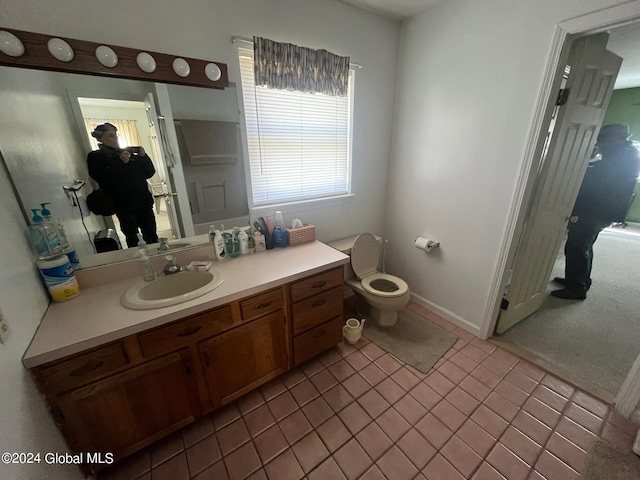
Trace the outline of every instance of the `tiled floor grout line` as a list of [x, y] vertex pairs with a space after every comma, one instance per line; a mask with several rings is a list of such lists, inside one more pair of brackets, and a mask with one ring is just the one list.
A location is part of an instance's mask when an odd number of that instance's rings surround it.
[[[471, 473], [468, 478], [472, 478], [473, 476], [481, 466], [483, 461], [486, 461], [488, 455], [499, 442], [500, 444], [500, 440], [503, 436], [506, 431], [506, 427], [505, 429], [500, 436], [500, 438], [491, 437], [495, 439], [495, 442], [489, 452], [475, 468]], [[466, 373], [465, 377], [460, 380], [455, 386], [454, 388], [459, 386], [461, 382], [468, 377], [471, 376], [475, 379], [471, 374], [476, 369], [482, 364], [482, 362], [487, 359], [490, 355], [491, 354], [487, 354], [483, 360], [483, 361], [479, 362], [478, 363], [470, 372], [464, 372]], [[329, 364], [325, 365], [324, 363], [320, 362], [323, 366], [323, 369], [313, 373], [310, 377], [305, 372], [306, 380], [307, 380], [311, 381], [311, 378], [316, 375], [325, 370], [328, 370], [330, 366], [338, 362], [333, 362]], [[506, 377], [510, 372], [512, 372], [515, 367], [520, 363], [521, 359], [518, 359], [518, 360], [513, 366], [509, 367], [508, 371], [502, 376], [501, 377], [501, 381], [506, 381], [508, 382], [515, 387], [520, 388], [510, 382], [509, 381]], [[458, 387], [460, 388], [475, 399], [479, 403], [469, 415], [467, 415], [467, 419], [471, 419], [471, 418], [476, 411], [484, 404], [468, 392], [462, 387]], [[357, 441], [356, 435], [369, 426], [370, 424], [375, 422], [375, 418], [372, 418], [371, 421], [361, 428], [356, 434], [352, 434], [351, 437]], [[397, 447], [397, 445], [398, 441], [392, 441], [391, 445], [378, 457], [381, 458], [387, 452], [395, 446]], [[433, 408], [430, 410], [426, 410], [426, 413], [414, 422], [415, 423], [411, 426], [412, 428], [431, 412]], [[555, 430], [555, 426], [552, 430], [551, 434], [545, 443], [546, 444], [542, 446], [542, 449], [538, 456], [538, 458], [542, 455], [545, 450], [546, 445], [551, 437], [552, 434]], [[430, 374], [437, 370], [435, 367], [435, 364], [430, 370], [429, 374], [424, 378], [426, 379], [421, 379], [419, 383], [423, 383]], [[461, 350], [466, 346], [471, 344], [471, 342], [465, 342], [465, 345], [459, 349], [457, 351], [466, 356]], [[297, 410], [302, 410], [303, 405], [300, 405], [298, 400], [294, 397], [294, 401], [295, 400], [298, 407]], [[492, 388], [487, 386], [487, 388], [490, 390], [489, 395], [494, 392], [499, 395], [499, 393], [495, 391], [495, 387]], [[317, 464], [313, 469], [306, 473], [310, 474], [318, 468], [319, 468], [321, 464]], [[356, 351], [360, 351], [362, 349], [358, 348], [344, 357], [341, 359], [345, 359]], [[446, 444], [446, 442], [443, 446], [435, 449], [436, 453], [441, 453], [442, 447], [443, 449]], [[341, 445], [341, 446], [337, 448], [334, 452], [330, 453], [329, 457], [333, 457], [335, 452], [339, 450], [344, 444]], [[407, 364], [389, 354], [391, 356], [401, 363], [402, 366], [406, 366]], [[341, 383], [330, 371], [327, 372], [339, 383], [337, 384]], [[357, 397], [358, 398], [354, 397], [354, 402], [358, 402], [358, 399], [362, 397], [366, 392]], [[294, 386], [302, 382], [298, 382], [297, 384], [290, 386], [292, 387], [287, 387], [286, 391], [290, 391]], [[458, 432], [462, 425], [455, 430], [451, 430], [454, 435]], [[534, 470], [534, 465], [529, 465], [529, 473]], [[420, 470], [418, 466], [409, 459], [414, 467], [415, 466], [417, 470], [418, 468], [418, 472], [420, 472]], [[375, 388], [377, 384], [375, 385], [370, 385], [370, 387], [368, 391], [367, 389], [367, 392], [371, 390]], [[565, 410], [571, 401], [571, 399], [568, 399], [565, 405]], [[336, 416], [341, 411], [348, 407], [346, 406], [337, 412], [334, 412]], [[507, 422], [507, 429], [508, 427], [509, 426], [513, 426], [512, 421], [508, 421], [510, 422]], [[445, 399], [446, 395], [445, 396], [441, 396], [441, 397], [438, 403]], [[371, 359], [367, 357], [370, 361], [370, 363], [374, 363], [375, 365], [375, 360]], [[355, 371], [353, 374], [348, 377], [346, 377], [343, 381], [355, 374], [359, 372]], [[532, 397], [532, 393], [524, 392], [528, 394], [528, 398]], [[374, 460], [370, 458], [374, 466], [377, 460]], [[405, 394], [407, 394], [411, 395], [410, 391], [405, 390]], [[536, 386], [540, 385], [540, 381], [537, 381], [533, 380], [536, 382]], [[386, 412], [389, 408], [393, 408], [393, 405], [389, 404], [391, 405], [384, 411]], [[319, 397], [322, 397], [323, 392], [319, 392]], [[466, 357], [475, 362], [476, 360], [469, 357]], [[380, 413], [376, 418], [380, 417], [384, 412]], [[522, 407], [518, 407], [518, 411], [522, 410]], [[251, 438], [252, 443], [255, 437], [251, 437]], [[497, 346], [496, 348], [490, 353], [493, 353], [493, 351], [497, 350]], [[524, 435], [526, 435], [526, 433], [524, 432], [520, 432]], [[289, 415], [293, 414], [295, 412], [291, 412]], [[293, 446], [288, 444], [289, 448]], [[267, 462], [267, 464], [268, 463], [274, 459], [272, 459]], [[325, 444], [325, 448], [326, 446], [328, 449], [328, 445]], [[390, 374], [387, 378], [391, 378]], [[244, 417], [244, 413], [240, 416]], [[350, 439], [345, 442], [346, 443], [351, 440]], [[266, 464], [262, 464], [263, 468]], [[281, 395], [285, 392], [281, 392], [280, 395]], [[270, 400], [272, 400], [277, 397], [274, 397]], [[315, 428], [312, 430], [314, 431], [317, 429]], [[488, 396], [488, 394], [485, 398], [485, 400]], [[266, 400], [265, 403], [269, 403]], [[308, 416], [306, 420], [309, 420]], [[342, 473], [345, 474], [344, 470]], [[276, 422], [276, 426], [277, 424], [279, 422]], [[514, 428], [516, 428], [517, 429], [518, 428], [514, 426]], [[254, 443], [254, 448], [255, 446], [255, 441]], [[376, 364], [376, 366], [380, 367]], [[575, 393], [571, 396], [575, 395]], [[304, 414], [304, 410], [302, 413]], [[560, 412], [561, 414], [562, 416], [562, 412]], [[365, 451], [365, 453], [369, 454]], [[252, 474], [254, 473], [256, 472], [252, 472]], [[451, 362], [454, 363], [455, 365], [455, 362]], [[481, 426], [478, 427], [482, 428]], [[427, 440], [428, 442], [428, 439], [424, 439]], [[546, 375], [546, 373], [543, 374]], [[456, 408], [455, 405], [454, 408]], [[338, 466], [340, 466], [339, 463]], [[460, 412], [463, 413], [465, 412]], [[306, 413], [305, 416], [306, 418]], [[227, 452], [230, 453], [232, 452]], [[295, 451], [294, 454], [295, 456]], [[276, 457], [273, 458], [275, 459]], [[324, 440], [323, 443], [324, 444]]]
[[[214, 420], [215, 411], [207, 415], [214, 430], [191, 443], [188, 448], [184, 435], [180, 433], [181, 450], [169, 456], [154, 466], [151, 450], [149, 454], [149, 470], [140, 477], [151, 476], [153, 471], [177, 455], [184, 455], [189, 478], [194, 479], [217, 463], [222, 462], [222, 467], [228, 478], [233, 474], [226, 460], [228, 456], [250, 443], [258, 458], [259, 464], [248, 476], [253, 476], [260, 472], [266, 473], [266, 467], [289, 450], [302, 472], [305, 479], [317, 472], [326, 461], [331, 459], [345, 477], [350, 478], [336, 455], [342, 449], [353, 440], [371, 462], [358, 477], [365, 475], [373, 468], [383, 472], [377, 463], [395, 447], [401, 454], [418, 472], [414, 477], [425, 478], [426, 473], [422, 473], [438, 454], [462, 477], [472, 480], [485, 463], [495, 470], [500, 472], [488, 459], [499, 444], [519, 459], [528, 467], [527, 479], [535, 472], [542, 478], [542, 474], [535, 469], [546, 452], [578, 475], [584, 472], [579, 472], [549, 449], [554, 435], [558, 435], [584, 453], [584, 448], [557, 430], [564, 419], [594, 436], [595, 440], [601, 439], [608, 424], [615, 427], [612, 421], [612, 407], [577, 387], [566, 382], [561, 378], [530, 362], [489, 342], [462, 334], [444, 327], [426, 316], [420, 311], [412, 310], [420, 317], [457, 337], [453, 346], [424, 374], [415, 368], [385, 351], [374, 359], [362, 351], [370, 341], [354, 346], [338, 346], [291, 370], [284, 375], [254, 390], [261, 400], [247, 409], [241, 408], [238, 399], [217, 411], [221, 413], [227, 407], [235, 409], [239, 415], [218, 426]], [[409, 425], [409, 429], [394, 440], [386, 430], [381, 430], [390, 441], [388, 447], [377, 455], [375, 461], [357, 436], [374, 423], [380, 428], [376, 420], [392, 409]], [[192, 473], [194, 466], [189, 463], [187, 450], [213, 434], [221, 457], [197, 472]], [[454, 436], [478, 456], [480, 460], [470, 473], [462, 473], [443, 451]], [[292, 447], [314, 432], [327, 452], [327, 456], [321, 460], [307, 472], [303, 466], [303, 460]], [[434, 453], [422, 467], [406, 454], [399, 443], [411, 430], [415, 430], [433, 449]], [[508, 442], [502, 442], [511, 427], [539, 447], [534, 461], [530, 462], [522, 458], [508, 446]], [[285, 441], [282, 450], [263, 463], [256, 438], [275, 426]], [[248, 434], [249, 439], [223, 454], [219, 436], [223, 429], [239, 420], [241, 420]], [[452, 433], [439, 447], [435, 446], [416, 426], [429, 415], [431, 415], [446, 427]], [[490, 448], [483, 454], [479, 453], [461, 437], [457, 436], [467, 422], [471, 422], [491, 438]], [[345, 427], [349, 434], [346, 440], [331, 451], [331, 447], [318, 431], [320, 427], [335, 417]], [[522, 411], [529, 416], [547, 427], [549, 431], [543, 445], [513, 423]], [[301, 413], [312, 428], [291, 442], [282, 427], [282, 422], [297, 412]], [[473, 417], [482, 406], [507, 424], [496, 437]], [[354, 433], [339, 414], [355, 403], [366, 414], [369, 420]], [[259, 431], [253, 432], [249, 430], [250, 423], [246, 416], [265, 405], [275, 422]], [[409, 420], [396, 408], [399, 401], [408, 395], [424, 408], [424, 412], [417, 419]], [[320, 397], [329, 406], [331, 414], [318, 425], [303, 408]], [[297, 407], [278, 420], [269, 403], [285, 393], [289, 394]], [[434, 409], [444, 401], [465, 418], [456, 426], [451, 426], [434, 413]], [[532, 398], [558, 415], [551, 427], [543, 417], [538, 418], [535, 413], [525, 410], [525, 406]], [[375, 391], [385, 402], [388, 406], [374, 417], [360, 400], [371, 391]], [[502, 400], [513, 406], [516, 411], [509, 420], [485, 403], [493, 393]], [[325, 394], [337, 386], [345, 389], [352, 401], [336, 410], [333, 404], [328, 401]], [[597, 432], [567, 415], [571, 406], [582, 410], [598, 419]], [[422, 383], [437, 395], [438, 400], [429, 408], [411, 393]], [[446, 397], [456, 388], [472, 399], [476, 405], [463, 411]], [[392, 381], [402, 391], [402, 395], [394, 401], [388, 400], [377, 387], [388, 380]], [[565, 400], [560, 412], [545, 400], [534, 395], [541, 387]], [[296, 397], [293, 392], [294, 387], [308, 381], [317, 393], [314, 397], [305, 401]], [[366, 383], [367, 389], [356, 396], [342, 384], [357, 374]], [[496, 390], [504, 382], [527, 397], [518, 404]], [[392, 376], [404, 368], [417, 377], [418, 382], [406, 388]], [[430, 385], [427, 381], [436, 372], [453, 385], [444, 393]], [[373, 384], [359, 372], [373, 364], [384, 374], [383, 379]], [[332, 386], [322, 390], [311, 379], [323, 372], [329, 373]], [[342, 361], [354, 371], [342, 379], [330, 367]], [[378, 363], [386, 354], [401, 366], [390, 373]], [[439, 369], [449, 363], [465, 374], [457, 380], [439, 370]], [[346, 359], [357, 351], [368, 360], [365, 366], [357, 368]], [[572, 390], [568, 397], [547, 383], [543, 383], [547, 377], [567, 386]], [[268, 399], [264, 388], [275, 381], [281, 382], [283, 389]], [[484, 380], [473, 375], [481, 366], [496, 377], [495, 386], [491, 380]], [[573, 401], [586, 394], [591, 399], [601, 403], [605, 407], [604, 412], [583, 399], [579, 402]], [[515, 382], [517, 375], [535, 384], [530, 388], [524, 389]], [[472, 388], [473, 383], [462, 384], [470, 377], [485, 388], [480, 390]], [[492, 363], [498, 362], [501, 367], [496, 366], [503, 374], [489, 367], [486, 363], [495, 353]], [[460, 353], [463, 357], [456, 360], [470, 360], [466, 365], [461, 366], [451, 359]], [[540, 373], [539, 380], [527, 374], [527, 370]], [[481, 351], [483, 355], [470, 356], [474, 351], [469, 346]], [[297, 381], [288, 384], [287, 379], [297, 378]], [[498, 357], [514, 360], [513, 364]], [[300, 379], [293, 376], [300, 373]], [[523, 366], [517, 370], [518, 364]]]

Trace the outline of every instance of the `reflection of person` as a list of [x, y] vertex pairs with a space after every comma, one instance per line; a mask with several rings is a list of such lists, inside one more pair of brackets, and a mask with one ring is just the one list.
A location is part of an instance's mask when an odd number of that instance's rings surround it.
[[156, 223], [153, 211], [154, 201], [146, 180], [155, 174], [154, 165], [141, 146], [138, 153], [120, 149], [118, 141], [117, 128], [109, 122], [96, 127], [91, 135], [99, 141], [99, 150], [89, 152], [87, 159], [89, 175], [99, 184], [100, 188], [106, 190], [114, 199], [116, 206], [116, 214], [129, 247], [137, 246], [138, 240], [137, 235], [139, 228], [146, 243], [157, 243]]
[[568, 235], [565, 246], [565, 278], [557, 277], [553, 281], [564, 285], [564, 289], [554, 291], [550, 294], [557, 298], [584, 300], [591, 285], [590, 277], [593, 257], [593, 245], [601, 231], [615, 222], [624, 221], [637, 180], [640, 169], [640, 155], [629, 139], [629, 130], [627, 125], [619, 124], [610, 124], [602, 127], [597, 138], [596, 146], [602, 158], [589, 164], [575, 203], [572, 215], [577, 217], [577, 222], [568, 224]]

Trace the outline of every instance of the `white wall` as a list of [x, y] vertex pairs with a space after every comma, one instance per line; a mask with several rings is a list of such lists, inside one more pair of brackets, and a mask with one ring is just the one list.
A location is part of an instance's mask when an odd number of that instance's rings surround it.
[[[397, 88], [397, 100], [388, 189], [385, 231], [391, 242], [387, 270], [406, 279], [418, 300], [471, 331], [479, 333], [484, 314], [491, 309], [495, 299], [489, 297], [492, 281], [497, 274], [500, 251], [507, 238], [507, 220], [514, 198], [516, 182], [523, 166], [523, 156], [555, 27], [561, 21], [624, 2], [607, 0], [567, 0], [560, 2], [553, 0], [452, 0], [409, 21], [403, 30]], [[428, 255], [412, 246], [413, 239], [421, 235], [441, 241], [441, 248]]]
[[[113, 0], [107, 4], [77, 0], [46, 2], [39, 0], [1, 0], [0, 26], [17, 29], [224, 62], [228, 64], [231, 82], [240, 83], [235, 44], [231, 44], [231, 35], [250, 36], [257, 35], [350, 56], [353, 61], [364, 66], [356, 75], [353, 160], [355, 176], [353, 183], [354, 199], [343, 205], [282, 211], [288, 216], [295, 216], [316, 225], [319, 238], [328, 241], [364, 231], [382, 232], [395, 86], [395, 71], [400, 33], [400, 24], [330, 0], [193, 0], [186, 2], [167, 0]], [[23, 237], [23, 224], [16, 201], [5, 186], [7, 173], [0, 171], [0, 208], [2, 221], [1, 238], [3, 248], [12, 255], [0, 271], [0, 300], [14, 332], [7, 345], [0, 345], [0, 419], [3, 434], [0, 445], [2, 451], [67, 451], [32, 383], [20, 364], [20, 359], [46, 307], [46, 298], [32, 265]], [[0, 465], [0, 478], [24, 479], [31, 478], [72, 479], [77, 470], [43, 465], [10, 468]]]
[[[0, 231], [0, 243], [4, 250], [0, 280], [0, 308], [12, 331], [8, 341], [0, 346], [0, 420], [2, 427], [0, 438], [0, 452], [54, 452], [64, 452], [68, 451], [46, 408], [45, 403], [29, 374], [22, 366], [21, 359], [47, 307], [49, 301], [35, 267], [31, 262], [31, 252], [24, 238], [24, 220], [14, 196], [3, 165], [0, 165], [0, 217], [2, 224]], [[53, 480], [82, 479], [78, 467], [50, 466], [43, 463], [23, 466], [0, 463], [0, 478], [16, 480], [31, 480], [37, 478], [47, 478]]]

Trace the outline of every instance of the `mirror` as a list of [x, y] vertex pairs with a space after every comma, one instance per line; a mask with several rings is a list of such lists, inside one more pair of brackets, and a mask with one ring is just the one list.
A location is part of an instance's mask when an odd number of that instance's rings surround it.
[[[128, 249], [122, 240], [123, 250], [96, 254], [91, 246], [96, 234], [118, 226], [112, 219], [89, 214], [84, 201], [93, 188], [86, 166], [87, 153], [93, 149], [85, 123], [129, 119], [139, 126], [140, 141], [157, 168], [149, 189], [156, 188], [156, 213], [158, 226], [174, 248], [190, 247], [208, 240], [207, 233], [210, 224], [224, 222], [225, 228], [248, 225], [249, 213], [240, 136], [237, 94], [234, 86], [219, 90], [135, 80], [7, 67], [0, 67], [0, 150], [28, 222], [32, 210], [47, 202], [53, 215], [61, 219], [70, 240], [78, 252], [82, 268], [134, 258], [137, 248]], [[76, 192], [63, 188], [73, 186], [75, 178], [87, 182]]]

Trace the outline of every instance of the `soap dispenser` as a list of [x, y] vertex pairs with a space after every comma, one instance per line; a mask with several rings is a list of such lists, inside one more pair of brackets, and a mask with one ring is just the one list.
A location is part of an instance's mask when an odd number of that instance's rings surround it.
[[40, 203], [41, 207], [41, 215], [44, 221], [49, 222], [56, 228], [58, 232], [60, 245], [63, 247], [68, 246], [68, 238], [65, 231], [64, 227], [61, 221], [58, 217], [53, 217], [50, 210], [46, 206], [51, 204], [50, 202]]
[[141, 254], [143, 250], [144, 252], [147, 257], [149, 254], [147, 243], [145, 242], [141, 233], [137, 233], [138, 241], [137, 246]]
[[61, 247], [62, 251], [68, 258], [73, 269], [77, 270], [80, 264], [76, 249], [69, 241], [61, 220], [57, 217], [53, 217], [50, 210], [46, 208], [51, 202], [41, 203], [42, 208], [41, 213], [44, 222], [49, 222], [57, 231], [59, 239], [59, 246]]
[[48, 257], [59, 254], [61, 251], [58, 232], [54, 225], [50, 222], [44, 221], [43, 217], [39, 215], [39, 209], [32, 209], [33, 214], [32, 221], [33, 225], [29, 226], [29, 236], [30, 242], [35, 254], [40, 258]]
[[146, 282], [150, 282], [154, 280], [155, 276], [149, 258], [141, 248], [140, 253], [140, 260], [142, 264], [143, 278]]

